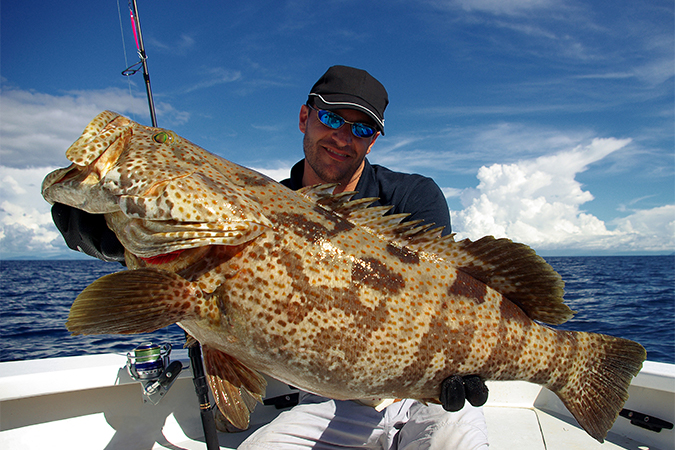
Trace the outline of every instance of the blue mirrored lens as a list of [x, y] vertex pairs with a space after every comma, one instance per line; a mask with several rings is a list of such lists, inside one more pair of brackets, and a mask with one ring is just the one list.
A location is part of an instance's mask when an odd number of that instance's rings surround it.
[[[342, 117], [332, 112], [324, 110], [318, 110], [318, 117], [321, 122], [332, 129], [339, 129], [346, 121]], [[362, 123], [351, 123], [351, 129], [353, 134], [358, 137], [365, 138], [374, 135], [376, 131], [373, 127]]]
[[340, 128], [345, 122], [340, 116], [334, 113], [323, 110], [318, 111], [318, 116], [321, 122], [331, 128], [336, 129]]
[[353, 123], [352, 126], [352, 131], [355, 136], [364, 138], [372, 136], [376, 130], [369, 126], [362, 123]]

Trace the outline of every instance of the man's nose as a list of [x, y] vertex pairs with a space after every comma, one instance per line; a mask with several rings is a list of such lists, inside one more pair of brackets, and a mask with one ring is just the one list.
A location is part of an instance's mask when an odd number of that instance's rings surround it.
[[334, 131], [334, 136], [336, 140], [342, 143], [347, 144], [351, 144], [354, 137], [351, 130], [351, 126], [345, 122], [341, 127]]

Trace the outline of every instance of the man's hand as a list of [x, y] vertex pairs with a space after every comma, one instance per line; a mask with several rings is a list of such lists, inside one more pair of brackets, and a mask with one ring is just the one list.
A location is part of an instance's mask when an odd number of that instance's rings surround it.
[[458, 411], [464, 407], [465, 401], [476, 407], [481, 406], [487, 401], [488, 395], [488, 389], [483, 380], [477, 375], [471, 375], [463, 377], [455, 375], [447, 378], [441, 384], [440, 402], [445, 410], [453, 412]]
[[55, 203], [52, 208], [53, 221], [63, 236], [69, 248], [76, 250], [105, 261], [115, 261], [125, 264], [124, 253], [124, 248], [115, 235], [107, 226], [103, 215], [91, 214], [66, 205]]

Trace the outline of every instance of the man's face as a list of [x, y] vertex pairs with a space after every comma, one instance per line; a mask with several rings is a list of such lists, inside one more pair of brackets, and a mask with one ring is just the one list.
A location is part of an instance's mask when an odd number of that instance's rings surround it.
[[[306, 162], [305, 167], [305, 184], [333, 183], [341, 183], [336, 191], [344, 190], [348, 186], [353, 189], [362, 171], [365, 156], [369, 153], [379, 133], [367, 138], [361, 138], [354, 136], [351, 130], [351, 125], [345, 124], [338, 129], [331, 129], [319, 121], [317, 112], [303, 104], [300, 112], [299, 127], [304, 134], [303, 145]], [[374, 125], [373, 120], [363, 112], [349, 109], [341, 109], [334, 112], [350, 122], [359, 122]]]

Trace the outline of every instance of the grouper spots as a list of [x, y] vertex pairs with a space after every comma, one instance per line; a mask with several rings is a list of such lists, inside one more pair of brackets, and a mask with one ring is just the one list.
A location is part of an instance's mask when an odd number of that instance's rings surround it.
[[385, 265], [375, 258], [366, 258], [364, 259], [357, 259], [352, 266], [352, 280], [357, 283], [368, 286], [383, 293], [392, 294], [396, 294], [405, 287], [405, 282], [400, 274], [393, 272]]
[[[280, 213], [270, 217], [271, 221], [290, 228], [294, 234], [310, 242], [315, 243], [328, 239], [350, 229], [354, 228], [354, 225], [331, 212], [317, 206], [314, 211], [322, 216], [321, 222], [313, 220], [309, 217], [303, 214]], [[325, 226], [326, 221], [335, 225], [332, 230]]]
[[448, 288], [448, 295], [451, 297], [459, 296], [474, 300], [478, 304], [483, 303], [487, 292], [486, 285], [472, 277], [458, 270], [454, 283]]
[[247, 186], [255, 186], [259, 187], [266, 186], [270, 184], [270, 180], [261, 176], [249, 176], [244, 173], [238, 173], [237, 175], [240, 180]]
[[[519, 361], [523, 353], [528, 350], [527, 337], [533, 324], [521, 309], [508, 300], [503, 298], [500, 305], [500, 318], [497, 331], [498, 335], [496, 340], [500, 343], [493, 348], [483, 366], [478, 371], [478, 373], [493, 374], [498, 373], [500, 377], [516, 376], [520, 368]], [[517, 332], [511, 331], [515, 329]]]
[[120, 204], [127, 215], [131, 217], [143, 217], [147, 214], [147, 209], [144, 198], [136, 198], [130, 197], [122, 200]]
[[418, 254], [408, 250], [404, 248], [399, 248], [390, 244], [388, 244], [386, 248], [387, 252], [392, 256], [396, 258], [400, 261], [404, 263], [414, 265], [419, 265], [420, 261]]
[[310, 220], [303, 215], [297, 214], [285, 214], [278, 214], [277, 221], [283, 223], [293, 230], [295, 234], [310, 241], [310, 242], [315, 243], [322, 239], [327, 230], [323, 225]]

